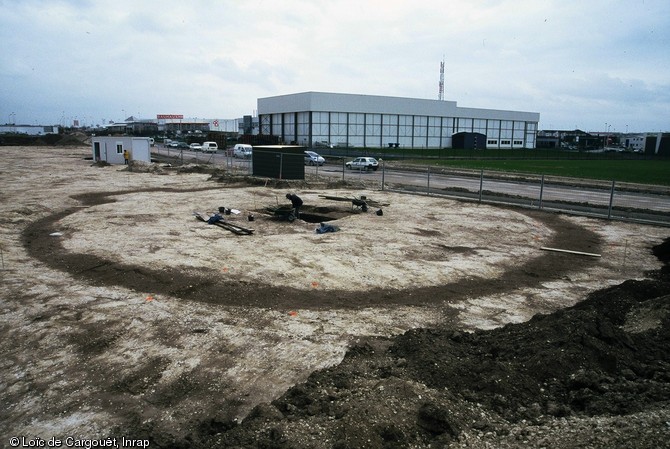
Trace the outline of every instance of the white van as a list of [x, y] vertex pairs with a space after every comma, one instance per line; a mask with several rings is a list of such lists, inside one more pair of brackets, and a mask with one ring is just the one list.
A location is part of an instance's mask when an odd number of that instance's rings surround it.
[[250, 158], [252, 154], [252, 146], [248, 144], [236, 144], [233, 151], [233, 155], [234, 157], [245, 158]]
[[202, 143], [202, 151], [205, 152], [217, 152], [218, 148], [218, 144], [215, 142], [211, 141], [207, 141]]

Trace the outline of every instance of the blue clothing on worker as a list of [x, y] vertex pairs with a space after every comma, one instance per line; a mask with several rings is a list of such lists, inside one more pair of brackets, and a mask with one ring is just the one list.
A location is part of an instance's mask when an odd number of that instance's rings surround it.
[[218, 222], [223, 221], [223, 217], [220, 214], [216, 213], [210, 217], [207, 222], [209, 224], [213, 224]]
[[315, 229], [317, 234], [322, 234], [331, 232], [335, 232], [339, 230], [339, 227], [324, 223], [320, 223], [320, 227]]

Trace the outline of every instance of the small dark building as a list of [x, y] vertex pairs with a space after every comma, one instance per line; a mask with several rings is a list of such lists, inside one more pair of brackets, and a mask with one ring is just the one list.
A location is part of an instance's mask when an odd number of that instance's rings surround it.
[[466, 132], [461, 132], [453, 134], [452, 139], [452, 148], [457, 149], [486, 149], [487, 142], [487, 138], [485, 134], [480, 133]]
[[252, 153], [252, 175], [257, 176], [281, 179], [305, 179], [305, 174], [304, 167], [305, 147], [299, 146], [266, 145], [264, 146], [254, 146]]
[[670, 156], [670, 133], [659, 133], [657, 134], [647, 134], [645, 142], [645, 153], [648, 154], [660, 155], [665, 157]]

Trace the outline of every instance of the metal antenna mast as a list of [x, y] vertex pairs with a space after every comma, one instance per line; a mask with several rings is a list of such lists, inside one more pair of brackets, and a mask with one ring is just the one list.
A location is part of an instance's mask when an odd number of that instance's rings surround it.
[[443, 101], [444, 99], [444, 59], [440, 64], [440, 72], [439, 87], [438, 100]]

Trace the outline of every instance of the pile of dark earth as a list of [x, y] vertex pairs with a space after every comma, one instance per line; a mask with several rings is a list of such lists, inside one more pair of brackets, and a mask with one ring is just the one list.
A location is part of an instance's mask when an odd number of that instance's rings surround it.
[[593, 293], [576, 305], [549, 315], [538, 315], [523, 324], [510, 324], [494, 330], [467, 333], [450, 328], [414, 329], [394, 338], [365, 338], [353, 345], [339, 365], [313, 373], [304, 383], [295, 386], [270, 404], [259, 405], [240, 423], [216, 415], [201, 424], [184, 439], [154, 434], [150, 428], [133, 429], [141, 436], [151, 439], [152, 447], [289, 448], [514, 448], [531, 447], [562, 448], [651, 448], [668, 447], [670, 439], [670, 239], [652, 249], [665, 266], [660, 270], [648, 273], [645, 280], [631, 280]]

